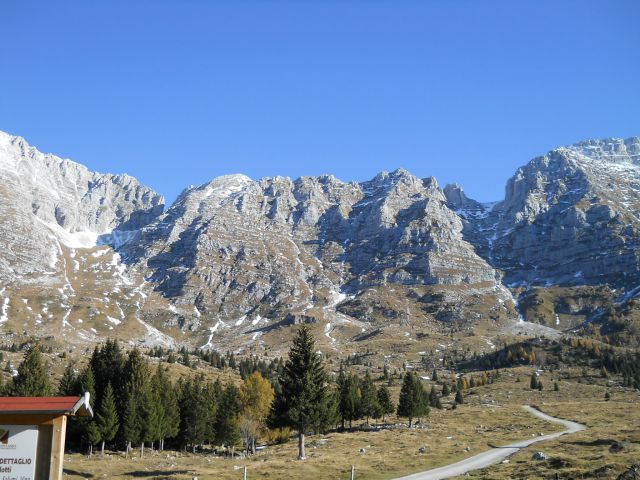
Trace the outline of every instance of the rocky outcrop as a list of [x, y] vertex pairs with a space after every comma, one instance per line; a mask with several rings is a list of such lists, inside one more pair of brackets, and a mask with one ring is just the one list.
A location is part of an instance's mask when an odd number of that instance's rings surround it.
[[38, 272], [56, 272], [60, 266], [56, 260], [61, 255], [59, 243], [72, 247], [94, 246], [100, 242], [118, 242], [126, 236], [126, 232], [140, 228], [162, 213], [164, 201], [162, 196], [139, 184], [137, 180], [127, 175], [98, 174], [77, 163], [48, 154], [44, 154], [29, 145], [24, 139], [0, 132], [0, 227], [3, 233], [0, 237], [0, 279], [7, 281]]
[[466, 220], [465, 235], [488, 262], [505, 273], [505, 282], [511, 286], [536, 284], [541, 285], [587, 285], [608, 284], [618, 287], [631, 288], [640, 284], [640, 219], [637, 213], [640, 206], [640, 138], [633, 137], [626, 140], [618, 139], [594, 140], [556, 149], [520, 168], [508, 182], [505, 200], [478, 215], [467, 214], [462, 206], [455, 206]]
[[166, 213], [141, 231], [138, 237], [121, 250], [127, 261], [150, 272], [149, 277], [165, 295], [180, 304], [195, 304], [200, 312], [228, 319], [258, 314], [275, 317], [290, 311], [307, 310], [319, 305], [331, 305], [347, 295], [356, 296], [365, 289], [393, 285], [475, 285], [496, 286], [499, 279], [494, 270], [474, 252], [473, 247], [462, 238], [462, 221], [448, 206], [443, 193], [434, 178], [420, 179], [403, 170], [384, 172], [366, 183], [346, 183], [330, 176], [301, 178], [297, 180], [279, 177], [254, 181], [242, 175], [221, 177], [207, 184], [186, 190]]

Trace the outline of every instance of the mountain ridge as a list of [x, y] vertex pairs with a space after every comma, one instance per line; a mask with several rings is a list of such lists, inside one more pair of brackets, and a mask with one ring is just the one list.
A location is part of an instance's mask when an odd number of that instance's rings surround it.
[[[520, 167], [508, 181], [503, 200], [488, 204], [469, 199], [459, 185], [440, 187], [435, 177], [420, 178], [401, 168], [362, 182], [344, 182], [331, 175], [252, 179], [242, 174], [226, 175], [184, 190], [166, 210], [163, 197], [128, 175], [95, 174], [77, 163], [39, 152], [20, 138], [0, 133], [0, 174], [2, 178], [3, 226], [0, 282], [4, 293], [3, 322], [42, 333], [54, 331], [56, 316], [62, 317], [59, 333], [94, 339], [132, 323], [144, 341], [167, 343], [167, 338], [214, 347], [217, 341], [240, 348], [266, 348], [281, 342], [287, 326], [302, 322], [316, 324], [330, 346], [377, 331], [392, 337], [405, 322], [436, 331], [455, 325], [466, 328], [479, 321], [507, 324], [523, 317], [547, 324], [558, 315], [567, 289], [603, 285], [611, 289], [612, 300], [640, 285], [640, 221], [635, 213], [640, 205], [640, 138], [592, 140], [554, 149]], [[557, 287], [550, 313], [542, 313], [531, 297], [541, 287], [547, 296]], [[597, 315], [602, 302], [571, 314], [567, 327]], [[32, 305], [36, 283], [49, 289], [37, 294], [38, 307]], [[571, 292], [584, 305], [587, 293]]]

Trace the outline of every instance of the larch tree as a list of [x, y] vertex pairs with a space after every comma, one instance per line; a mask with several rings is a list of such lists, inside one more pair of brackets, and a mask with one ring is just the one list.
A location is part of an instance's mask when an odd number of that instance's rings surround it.
[[271, 383], [267, 380], [257, 371], [255, 371], [245, 379], [244, 383], [240, 388], [240, 417], [239, 422], [241, 431], [248, 451], [255, 455], [256, 440], [266, 427], [266, 420], [272, 406], [275, 394]]

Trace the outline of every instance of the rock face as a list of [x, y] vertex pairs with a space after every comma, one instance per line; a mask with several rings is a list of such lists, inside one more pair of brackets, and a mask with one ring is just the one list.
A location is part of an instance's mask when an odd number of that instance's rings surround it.
[[465, 210], [459, 199], [460, 195], [449, 195], [450, 201], [467, 220], [465, 230], [467, 238], [475, 244], [478, 252], [494, 266], [505, 272], [505, 281], [509, 286], [524, 285], [594, 285], [606, 283], [616, 287], [635, 288], [640, 282], [640, 219], [637, 214], [640, 204], [640, 138], [594, 140], [556, 149], [520, 168], [507, 184], [505, 200], [487, 209]]
[[127, 175], [96, 174], [71, 161], [38, 152], [19, 137], [0, 134], [0, 329], [42, 335], [54, 332], [79, 341], [94, 341], [107, 335], [169, 345], [177, 335], [186, 343], [218, 348], [242, 348], [269, 340], [273, 344], [287, 342], [282, 327], [303, 323], [312, 325], [333, 349], [342, 342], [375, 342], [386, 336], [408, 342], [439, 329], [470, 329], [477, 320], [498, 324], [517, 319], [515, 295], [523, 318], [560, 329], [575, 328], [597, 316], [608, 321], [608, 332], [620, 336], [630, 318], [640, 316], [636, 298], [640, 290], [640, 139], [590, 141], [552, 151], [519, 169], [508, 183], [504, 201], [484, 205], [467, 197], [457, 184], [441, 189], [434, 178], [418, 178], [401, 169], [358, 183], [345, 183], [331, 176], [251, 179], [243, 175], [222, 176], [202, 186], [187, 188], [165, 213], [162, 197]]
[[0, 247], [4, 253], [0, 257], [0, 279], [7, 281], [36, 273], [55, 271], [60, 253], [60, 242], [72, 247], [92, 246], [100, 241], [107, 242], [114, 239], [108, 237], [115, 231], [114, 238], [123, 238], [127, 231], [139, 229], [159, 215], [163, 211], [164, 198], [138, 183], [134, 178], [127, 175], [105, 175], [92, 172], [82, 165], [47, 154], [43, 154], [27, 144], [23, 138], [11, 136], [0, 131], [0, 226], [2, 230], [0, 237]]
[[122, 248], [126, 261], [150, 272], [150, 278], [165, 295], [180, 304], [195, 305], [199, 312], [227, 319], [259, 314], [270, 317], [282, 316], [291, 311], [305, 312], [319, 305], [332, 305], [348, 296], [358, 296], [366, 289], [396, 284], [403, 286], [444, 285], [479, 285], [496, 287], [500, 278], [487, 263], [475, 254], [473, 247], [462, 238], [462, 220], [448, 207], [443, 193], [433, 178], [418, 179], [402, 169], [389, 173], [381, 173], [369, 182], [346, 184], [333, 177], [267, 178], [257, 181], [238, 175], [217, 178], [211, 183], [184, 191], [167, 212], [142, 230], [137, 238]]

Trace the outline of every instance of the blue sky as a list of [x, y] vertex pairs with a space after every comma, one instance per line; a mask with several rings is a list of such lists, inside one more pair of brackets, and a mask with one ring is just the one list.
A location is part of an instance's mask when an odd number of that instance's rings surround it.
[[457, 1], [243, 1], [180, 0], [38, 1], [6, 0], [2, 6], [0, 38], [4, 53], [0, 69], [0, 129], [26, 138], [39, 149], [73, 159], [97, 171], [132, 174], [172, 200], [188, 184], [201, 184], [221, 174], [240, 172], [255, 178], [278, 175], [297, 176], [331, 173], [344, 180], [367, 180], [380, 171], [403, 167], [421, 177], [434, 175], [442, 185], [458, 181], [471, 197], [486, 201], [503, 198], [505, 181], [521, 164], [553, 147], [595, 137], [640, 135], [640, 27], [640, 2], [607, 0]]

